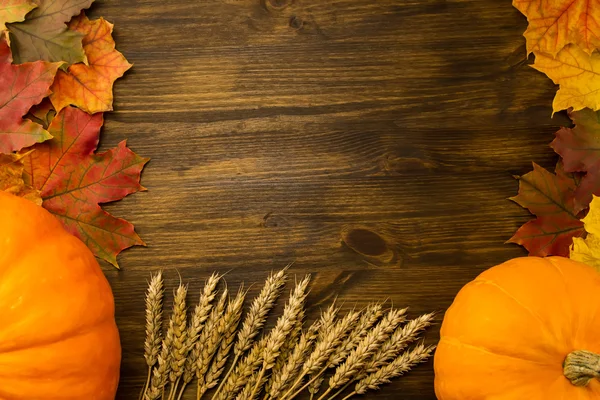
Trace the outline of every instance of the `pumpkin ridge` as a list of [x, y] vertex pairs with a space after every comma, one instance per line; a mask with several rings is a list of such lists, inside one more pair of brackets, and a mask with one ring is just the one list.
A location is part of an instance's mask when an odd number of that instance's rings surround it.
[[[557, 271], [559, 274], [563, 283], [566, 293], [569, 294], [569, 288], [568, 283], [561, 268], [555, 263], [555, 259], [551, 257], [546, 257], [545, 261], [549, 262]], [[577, 318], [577, 324], [574, 323], [574, 319], [576, 319], [576, 315], [569, 315], [571, 319], [570, 324], [572, 326], [576, 326], [579, 330], [579, 318]], [[566, 300], [569, 304], [569, 309], [575, 309], [571, 299], [570, 295], [566, 295]], [[576, 337], [578, 332], [576, 330], [573, 335]]]
[[555, 336], [551, 329], [545, 323], [540, 316], [527, 307], [522, 303], [513, 295], [497, 283], [491, 280], [478, 277], [472, 283], [480, 283], [488, 285], [494, 287], [507, 297], [512, 300], [523, 309], [525, 310], [535, 318], [542, 327], [544, 331], [554, 338]]
[[76, 329], [69, 331], [61, 332], [60, 336], [47, 341], [41, 341], [33, 343], [28, 343], [8, 350], [0, 351], [0, 356], [33, 348], [47, 346], [57, 344], [69, 339], [78, 337], [94, 331], [106, 325], [111, 325], [114, 317], [109, 315], [104, 318], [90, 322], [90, 324], [85, 326], [86, 329]]
[[540, 366], [549, 367], [555, 367], [552, 363], [541, 362], [511, 355], [507, 354], [502, 354], [498, 353], [486, 348], [472, 344], [464, 342], [454, 337], [449, 336], [445, 336], [440, 339], [440, 343], [444, 343], [453, 346], [462, 346], [466, 347], [494, 356], [512, 359], [522, 361]]

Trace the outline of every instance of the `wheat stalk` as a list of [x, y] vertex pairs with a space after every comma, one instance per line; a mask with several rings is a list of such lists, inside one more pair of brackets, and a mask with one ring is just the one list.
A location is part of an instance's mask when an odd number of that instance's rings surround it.
[[396, 329], [399, 324], [405, 320], [406, 309], [399, 310], [391, 309], [388, 314], [384, 316], [381, 322], [374, 327], [359, 343], [355, 349], [351, 351], [346, 360], [336, 370], [334, 374], [329, 381], [329, 387], [318, 399], [323, 400], [331, 391], [345, 384], [364, 368], [367, 361], [392, 334]]
[[234, 346], [234, 358], [229, 369], [223, 378], [213, 397], [217, 395], [245, 352], [251, 348], [254, 343], [254, 339], [260, 332], [264, 325], [268, 315], [274, 306], [276, 301], [280, 295], [282, 289], [285, 284], [287, 267], [274, 274], [271, 273], [258, 296], [254, 299], [238, 333], [237, 340]]
[[266, 344], [263, 354], [263, 365], [259, 372], [256, 384], [252, 392], [250, 397], [253, 398], [263, 383], [264, 374], [273, 367], [276, 359], [279, 355], [282, 346], [297, 322], [299, 317], [303, 312], [304, 304], [307, 294], [307, 290], [310, 279], [310, 275], [306, 275], [304, 279], [297, 284], [288, 301], [284, 309], [283, 314], [277, 321], [275, 326], [267, 337]]
[[346, 400], [357, 394], [363, 394], [370, 390], [378, 390], [381, 385], [389, 383], [392, 379], [404, 374], [418, 364], [427, 360], [431, 355], [436, 346], [425, 346], [419, 343], [415, 348], [408, 352], [402, 354], [389, 364], [370, 374], [357, 383], [353, 392], [342, 399]]
[[144, 345], [144, 355], [148, 368], [148, 372], [146, 382], [143, 390], [138, 398], [142, 399], [148, 389], [152, 374], [152, 369], [157, 362], [161, 348], [162, 338], [162, 317], [163, 309], [164, 283], [161, 271], [152, 276], [149, 285], [145, 301], [146, 309], [146, 337]]
[[196, 375], [197, 361], [199, 355], [196, 349], [196, 344], [207, 320], [211, 313], [212, 307], [212, 303], [217, 294], [216, 288], [221, 278], [217, 273], [213, 273], [205, 283], [202, 293], [200, 294], [199, 301], [195, 308], [188, 328], [187, 341], [187, 349], [188, 353], [184, 367], [183, 380], [180, 397], [188, 384], [191, 382]]
[[210, 367], [206, 373], [198, 376], [198, 389], [197, 398], [200, 399], [208, 389], [216, 386], [219, 377], [223, 371], [225, 363], [228, 357], [242, 313], [242, 309], [246, 293], [240, 288], [234, 300], [229, 302], [223, 318], [220, 319], [216, 327], [216, 335], [215, 340], [220, 342], [217, 349]]

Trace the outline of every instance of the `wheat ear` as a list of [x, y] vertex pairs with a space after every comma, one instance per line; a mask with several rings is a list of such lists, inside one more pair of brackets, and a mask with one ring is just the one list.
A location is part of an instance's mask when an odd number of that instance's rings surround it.
[[233, 371], [225, 381], [222, 388], [223, 389], [213, 395], [212, 400], [230, 400], [234, 398], [242, 388], [244, 388], [250, 378], [253, 374], [262, 364], [262, 356], [266, 347], [266, 337], [263, 337], [260, 341], [256, 342], [246, 356], [240, 360]]
[[200, 392], [198, 398], [202, 397], [205, 392], [216, 385], [223, 370], [233, 343], [242, 312], [243, 305], [246, 293], [241, 288], [234, 300], [229, 302], [224, 316], [220, 321], [217, 327], [217, 331], [220, 343], [210, 367], [205, 376], [201, 378], [202, 382], [198, 386]]
[[366, 307], [357, 323], [356, 327], [352, 330], [348, 336], [335, 352], [330, 356], [328, 368], [332, 368], [337, 366], [345, 360], [352, 350], [356, 348], [362, 339], [367, 335], [369, 331], [383, 315], [383, 305], [379, 303], [375, 303]]
[[430, 326], [436, 313], [425, 314], [407, 322], [402, 328], [398, 328], [392, 335], [375, 354], [371, 360], [367, 363], [364, 373], [372, 373], [389, 362], [394, 359], [412, 342], [417, 339], [418, 335], [423, 331]]
[[315, 354], [319, 348], [323, 346], [327, 335], [335, 326], [335, 319], [339, 311], [335, 301], [334, 301], [325, 312], [322, 312], [319, 321], [319, 327], [317, 335], [315, 347], [308, 357], [310, 358], [305, 362], [296, 379], [289, 387], [282, 397], [282, 399], [285, 399], [287, 395], [291, 394], [294, 389], [301, 383], [305, 375], [310, 372], [306, 369], [307, 364], [314, 364]]
[[284, 391], [288, 389], [299, 372], [315, 341], [318, 335], [320, 324], [319, 319], [309, 327], [307, 331], [302, 333], [298, 343], [294, 348], [286, 363], [283, 366], [278, 374], [272, 374], [270, 380], [268, 392], [265, 396], [265, 400], [269, 399], [278, 400]]
[[216, 352], [220, 343], [221, 337], [219, 334], [219, 327], [223, 322], [228, 296], [228, 289], [225, 287], [216, 305], [212, 310], [210, 315], [195, 346], [198, 356], [196, 362], [197, 394], [198, 400], [204, 392], [201, 386], [204, 384], [204, 377], [207, 372], [214, 355]]
[[160, 271], [152, 276], [148, 288], [145, 301], [146, 307], [146, 337], [144, 345], [144, 355], [148, 368], [147, 379], [143, 390], [140, 395], [140, 400], [144, 397], [149, 385], [152, 374], [152, 368], [157, 363], [162, 341], [162, 328], [164, 285], [162, 273]]
[[427, 360], [431, 355], [436, 346], [425, 346], [419, 343], [415, 348], [408, 352], [402, 354], [389, 364], [370, 374], [357, 383], [353, 392], [342, 399], [346, 400], [357, 394], [363, 394], [370, 390], [378, 390], [381, 385], [389, 383], [392, 379], [404, 374], [418, 364]]
[[[332, 354], [341, 344], [355, 325], [360, 316], [360, 312], [352, 311], [345, 315], [342, 319], [334, 323], [335, 324], [326, 331], [321, 327], [323, 334], [316, 343], [315, 348], [306, 361], [302, 370], [294, 383], [282, 398], [290, 400], [296, 396], [303, 390], [312, 385], [315, 391], [320, 387], [321, 381], [321, 377], [328, 367], [327, 362]], [[310, 380], [299, 389], [295, 390], [301, 382], [303, 378], [307, 374], [311, 375]]]
[[305, 300], [308, 294], [307, 290], [310, 280], [310, 275], [306, 275], [304, 279], [296, 285], [285, 307], [282, 315], [277, 321], [275, 326], [267, 337], [265, 349], [263, 353], [263, 365], [259, 372], [256, 384], [249, 397], [253, 399], [256, 395], [264, 382], [264, 376], [267, 371], [273, 368], [275, 361], [279, 355], [282, 346], [297, 322], [299, 317], [303, 311]]
[[[173, 310], [169, 322], [166, 334], [162, 342], [161, 351], [157, 358], [157, 364], [153, 369], [153, 374], [148, 392], [146, 394], [148, 400], [154, 400], [164, 396], [165, 388], [168, 381], [172, 363], [173, 351], [173, 345], [175, 338], [175, 329], [177, 314], [178, 301], [174, 301]], [[179, 287], [182, 287], [181, 283]]]
[[[345, 315], [343, 319], [339, 322], [344, 330], [343, 335], [340, 342], [335, 344], [329, 359], [340, 349], [351, 334], [356, 330], [355, 325], [360, 317], [360, 313], [356, 311], [351, 311]], [[325, 370], [331, 367], [328, 359], [323, 365], [323, 368], [316, 375], [311, 378], [312, 383], [307, 387], [311, 395], [311, 400], [319, 391], [324, 380], [324, 374]]]
[[336, 370], [334, 374], [329, 381], [329, 386], [325, 392], [318, 399], [323, 400], [331, 391], [345, 384], [363, 369], [366, 363], [380, 347], [392, 334], [396, 329], [405, 319], [406, 309], [398, 310], [392, 309], [383, 318], [359, 343], [355, 349], [349, 354], [347, 358]]
[[171, 363], [169, 375], [170, 387], [171, 388], [168, 399], [172, 399], [176, 392], [176, 387], [180, 377], [183, 373], [184, 366], [187, 355], [187, 309], [186, 304], [187, 286], [180, 285], [177, 290], [175, 296], [172, 322], [173, 326], [173, 334]]
[[212, 307], [212, 303], [217, 293], [216, 288], [221, 278], [217, 273], [213, 273], [205, 283], [203, 290], [200, 295], [198, 303], [195, 308], [188, 327], [187, 342], [187, 349], [188, 353], [184, 367], [184, 372], [182, 378], [182, 386], [180, 394], [184, 391], [186, 386], [191, 382], [196, 375], [197, 361], [199, 355], [196, 346], [197, 342], [205, 324], [211, 313]]
[[[291, 356], [295, 348], [299, 344], [298, 342], [301, 335], [306, 312], [302, 309], [297, 320], [296, 324], [281, 348], [280, 352], [271, 371], [271, 376], [276, 376], [281, 374], [282, 370]], [[266, 395], [268, 395], [272, 382], [271, 378], [266, 382], [265, 389]]]
[[252, 347], [256, 336], [259, 334], [264, 325], [268, 315], [274, 306], [286, 281], [286, 275], [287, 267], [274, 274], [271, 273], [258, 296], [254, 299], [247, 313], [237, 336], [237, 340], [234, 346], [234, 358], [229, 369], [221, 381], [220, 385], [215, 392], [215, 396], [219, 393], [227, 379], [233, 371], [243, 354]]

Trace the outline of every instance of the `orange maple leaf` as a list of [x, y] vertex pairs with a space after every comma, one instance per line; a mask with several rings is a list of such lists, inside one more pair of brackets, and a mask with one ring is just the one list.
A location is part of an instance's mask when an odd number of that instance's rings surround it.
[[71, 30], [84, 34], [83, 47], [88, 60], [88, 65], [81, 63], [71, 65], [68, 69], [68, 74], [60, 70], [51, 88], [52, 92], [50, 99], [57, 112], [69, 105], [73, 105], [91, 114], [106, 111], [112, 111], [113, 94], [112, 90], [114, 82], [126, 72], [132, 66], [121, 53], [116, 50], [112, 35], [113, 25], [102, 18], [95, 20], [89, 20], [83, 12], [68, 24]]
[[587, 107], [595, 111], [600, 109], [600, 53], [596, 52], [590, 56], [576, 45], [568, 45], [554, 58], [547, 54], [536, 54], [535, 61], [532, 67], [546, 74], [556, 84], [561, 85], [553, 101], [553, 111], [557, 112], [571, 108], [576, 112]]
[[524, 35], [527, 41], [527, 53], [536, 52], [548, 53], [554, 56], [562, 49], [569, 44], [576, 44], [590, 55], [596, 48], [600, 48], [600, 0], [513, 0], [513, 5], [527, 17], [529, 25]]

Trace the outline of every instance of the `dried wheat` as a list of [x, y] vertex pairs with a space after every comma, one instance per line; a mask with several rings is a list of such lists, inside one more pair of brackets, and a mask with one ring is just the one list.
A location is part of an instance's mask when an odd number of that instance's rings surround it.
[[397, 329], [375, 354], [371, 360], [366, 364], [365, 373], [370, 373], [374, 372], [394, 359], [405, 349], [407, 345], [416, 340], [418, 334], [430, 326], [436, 313], [428, 313], [411, 320], [402, 327]]
[[221, 339], [219, 332], [219, 327], [223, 322], [225, 315], [224, 315], [228, 297], [228, 291], [225, 287], [217, 304], [213, 309], [199, 338], [194, 349], [198, 354], [196, 365], [197, 391], [198, 397], [203, 393], [204, 377], [207, 372], [214, 355], [218, 349]]
[[369, 390], [378, 390], [381, 385], [389, 383], [392, 379], [404, 374], [418, 364], [427, 360], [431, 355], [436, 346], [426, 346], [419, 344], [410, 351], [402, 354], [389, 364], [372, 373], [358, 382], [355, 387], [354, 392], [345, 397], [344, 400], [349, 399], [352, 395], [365, 393]]
[[172, 386], [172, 389], [175, 383], [183, 373], [183, 369], [187, 355], [187, 310], [186, 306], [187, 286], [179, 285], [175, 295], [173, 314], [173, 318], [171, 319], [171, 323], [173, 326], [173, 338], [171, 350], [172, 354], [170, 362], [170, 367], [169, 380]]
[[395, 330], [397, 326], [405, 320], [406, 309], [398, 310], [391, 309], [389, 313], [384, 316], [380, 323], [375, 326], [348, 356], [346, 360], [337, 368], [334, 374], [330, 379], [328, 389], [320, 396], [319, 400], [323, 399], [333, 390], [347, 383], [358, 373], [364, 368], [366, 363], [380, 347], [392, 334]]
[[162, 323], [164, 288], [162, 273], [160, 271], [151, 277], [145, 301], [146, 307], [146, 337], [144, 345], [144, 355], [148, 368], [147, 379], [143, 391], [141, 392], [140, 399], [143, 398], [149, 386], [152, 374], [152, 368], [157, 362], [161, 348], [162, 338]]
[[220, 342], [217, 350], [211, 365], [205, 376], [200, 379], [198, 387], [200, 392], [198, 398], [202, 396], [207, 390], [215, 386], [218, 382], [219, 377], [222, 373], [235, 337], [242, 312], [243, 305], [246, 293], [241, 288], [234, 300], [229, 302], [224, 316], [220, 321], [217, 327], [217, 332]]
[[335, 367], [344, 361], [353, 349], [355, 349], [362, 339], [367, 335], [369, 331], [381, 317], [383, 314], [383, 306], [379, 303], [369, 305], [369, 306], [365, 309], [355, 327], [344, 341], [332, 355], [329, 360], [329, 368]]
[[243, 354], [253, 346], [255, 338], [260, 332], [264, 325], [268, 315], [281, 293], [282, 288], [285, 284], [287, 267], [274, 274], [271, 273], [258, 296], [254, 299], [238, 333], [237, 340], [234, 346], [234, 358], [229, 369], [215, 392], [215, 397], [220, 392], [224, 384], [237, 365]]
[[310, 281], [310, 275], [306, 275], [304, 279], [296, 285], [285, 307], [282, 315], [277, 321], [275, 326], [267, 337], [266, 346], [262, 356], [263, 360], [262, 368], [260, 369], [256, 384], [250, 397], [253, 398], [261, 387], [265, 373], [273, 367], [276, 359], [279, 356], [281, 348], [303, 312], [305, 299], [308, 294], [308, 285]]
[[212, 303], [217, 294], [216, 288], [221, 278], [217, 273], [213, 273], [206, 282], [193, 314], [188, 328], [187, 343], [188, 353], [184, 367], [182, 393], [186, 385], [190, 383], [196, 375], [197, 361], [199, 355], [196, 346], [199, 336], [202, 331], [206, 321], [210, 316], [212, 308]]
[[270, 383], [265, 399], [269, 399], [277, 400], [289, 387], [293, 382], [300, 370], [314, 343], [318, 336], [321, 321], [317, 320], [309, 328], [306, 332], [302, 333], [298, 343], [294, 348], [286, 363], [285, 363], [278, 374], [271, 374]]
[[[325, 331], [322, 324], [320, 334], [314, 349], [308, 358], [296, 380], [284, 395], [283, 398], [288, 400], [293, 398], [308, 386], [318, 391], [320, 385], [320, 378], [327, 368], [327, 362], [332, 354], [341, 344], [355, 325], [360, 316], [360, 312], [352, 311], [338, 321], [333, 323], [333, 328], [329, 323], [330, 319], [328, 315], [331, 311], [331, 307], [324, 315], [322, 319], [322, 323], [330, 327]], [[308, 382], [298, 390], [296, 389], [307, 374], [311, 376]]]
[[214, 400], [230, 400], [236, 397], [238, 393], [247, 383], [249, 379], [262, 364], [263, 360], [262, 356], [266, 347], [266, 336], [254, 344], [248, 354], [243, 358], [242, 358], [233, 371], [224, 381], [223, 387], [219, 392], [214, 394], [212, 398]]

